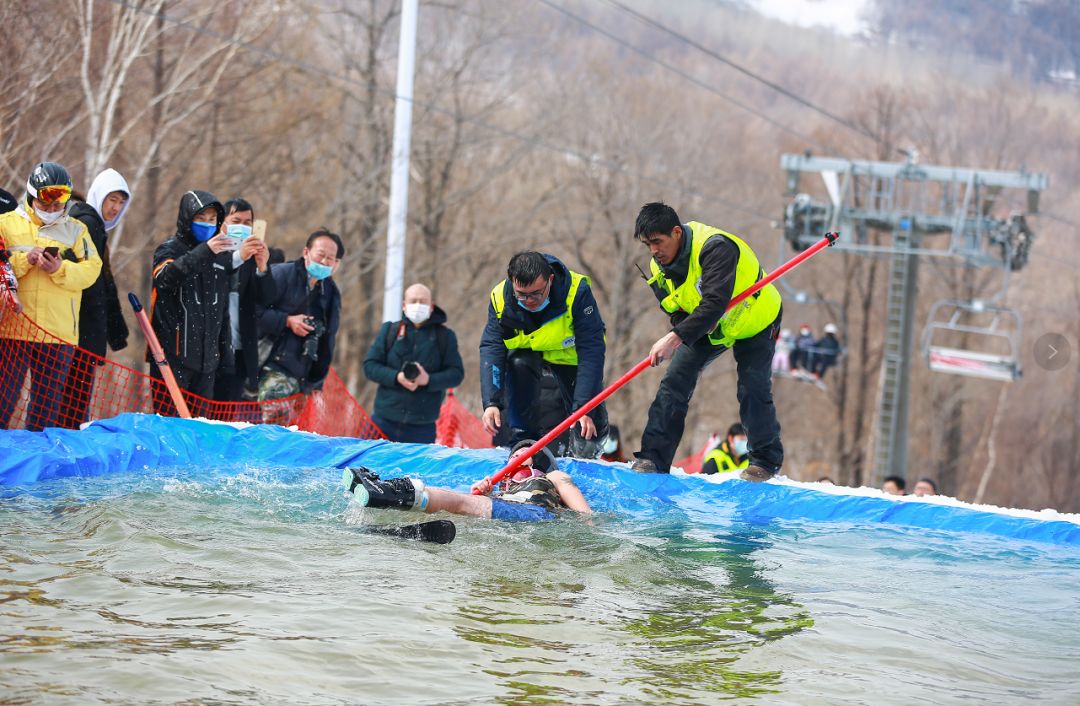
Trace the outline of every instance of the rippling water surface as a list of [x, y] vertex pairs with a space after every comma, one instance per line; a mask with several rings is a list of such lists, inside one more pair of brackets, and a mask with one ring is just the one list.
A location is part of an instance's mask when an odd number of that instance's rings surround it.
[[[676, 507], [634, 499], [634, 511], [539, 525], [514, 525], [459, 518], [457, 541], [445, 547], [364, 534], [364, 525], [419, 520], [419, 515], [356, 510], [337, 486], [339, 471], [265, 470], [218, 474], [197, 469], [139, 477], [72, 479], [7, 490], [0, 507], [0, 703], [55, 703], [684, 704], [734, 701], [801, 704], [1080, 703], [1080, 556], [1074, 549], [939, 532], [817, 523], [747, 524], [731, 508]], [[587, 496], [604, 492], [582, 481]]]

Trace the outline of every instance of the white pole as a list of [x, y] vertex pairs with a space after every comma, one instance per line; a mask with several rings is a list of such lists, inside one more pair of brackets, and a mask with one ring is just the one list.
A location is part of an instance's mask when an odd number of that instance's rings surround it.
[[402, 0], [401, 22], [392, 155], [392, 168], [388, 222], [387, 252], [385, 267], [383, 321], [398, 321], [401, 317], [401, 304], [403, 296], [403, 287], [408, 197], [413, 91], [418, 8], [418, 0]]

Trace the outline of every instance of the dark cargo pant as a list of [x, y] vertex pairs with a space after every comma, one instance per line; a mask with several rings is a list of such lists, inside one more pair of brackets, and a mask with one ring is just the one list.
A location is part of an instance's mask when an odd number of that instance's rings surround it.
[[[514, 350], [507, 357], [507, 413], [503, 423], [509, 423], [511, 438], [503, 443], [510, 445], [527, 438], [537, 440], [572, 414], [578, 366], [548, 364], [540, 353], [529, 350]], [[580, 428], [576, 423], [571, 430], [562, 434], [553, 442], [552, 449], [558, 456], [573, 455], [580, 458], [599, 458], [602, 443], [608, 431], [608, 420], [605, 403], [601, 403], [588, 413], [597, 430], [596, 438], [586, 441], [580, 435]]]
[[[779, 317], [762, 332], [748, 339], [737, 340], [732, 347], [737, 366], [737, 398], [739, 402], [741, 421], [747, 431], [750, 462], [774, 472], [779, 470], [783, 461], [783, 449], [771, 389], [772, 362], [775, 346], [775, 336], [780, 325]], [[636, 456], [654, 461], [659, 472], [668, 472], [683, 434], [690, 400], [703, 370], [727, 348], [710, 344], [706, 335], [693, 344], [680, 346], [673, 356], [649, 411], [647, 424], [642, 436], [641, 450]]]

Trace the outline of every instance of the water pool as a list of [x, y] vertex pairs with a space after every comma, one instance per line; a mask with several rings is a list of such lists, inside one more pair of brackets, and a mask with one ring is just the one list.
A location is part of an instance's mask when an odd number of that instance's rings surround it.
[[[352, 442], [310, 437], [304, 465], [247, 462], [235, 445], [206, 465], [163, 464], [131, 472], [161, 430], [155, 429], [130, 453], [105, 459], [126, 472], [8, 484], [0, 501], [0, 690], [4, 702], [114, 703], [616, 704], [750, 702], [775, 703], [1077, 703], [1080, 693], [1080, 550], [1074, 545], [863, 521], [829, 522], [748, 514], [697, 479], [656, 479], [681, 491], [629, 492], [616, 473], [572, 469], [583, 491], [602, 512], [592, 524], [571, 520], [531, 526], [458, 519], [458, 540], [446, 547], [363, 534], [364, 524], [402, 521], [410, 514], [356, 510], [338, 487], [340, 475], [319, 449], [341, 460]], [[424, 479], [463, 488], [478, 466], [456, 466], [461, 453], [446, 451], [446, 462]], [[157, 455], [193, 453], [189, 439], [156, 448]], [[57, 456], [74, 454], [71, 437], [54, 437]], [[230, 432], [214, 428], [200, 437], [207, 449]], [[391, 449], [408, 467], [409, 449]], [[79, 467], [94, 472], [84, 455]], [[43, 478], [57, 467], [44, 463]]]

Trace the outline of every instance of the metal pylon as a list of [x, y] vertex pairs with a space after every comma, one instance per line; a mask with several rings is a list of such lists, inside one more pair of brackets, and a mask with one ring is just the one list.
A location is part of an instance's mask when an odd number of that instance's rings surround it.
[[917, 236], [910, 219], [901, 218], [894, 230], [894, 251], [890, 258], [890, 273], [886, 306], [886, 326], [882, 366], [881, 395], [878, 413], [878, 425], [874, 458], [874, 484], [879, 487], [885, 477], [891, 475], [906, 477], [910, 358], [912, 347], [915, 304], [917, 299], [918, 258], [909, 251], [918, 247]]
[[[919, 257], [943, 257], [971, 267], [988, 267], [1017, 270], [1024, 264], [1032, 233], [1019, 231], [1025, 237], [1018, 241], [1014, 232], [1023, 227], [1023, 220], [1001, 218], [996, 205], [1009, 202], [1002, 196], [1003, 189], [1027, 191], [1027, 213], [1038, 213], [1039, 193], [1049, 185], [1045, 174], [919, 164], [916, 152], [908, 150], [904, 163], [815, 156], [808, 152], [782, 155], [781, 166], [787, 173], [788, 196], [794, 199], [785, 209], [783, 238], [799, 251], [815, 243], [828, 229], [861, 234], [873, 229], [886, 235], [887, 243], [867, 242], [864, 237], [842, 238], [835, 248], [877, 257], [888, 256], [890, 264], [885, 333], [872, 473], [877, 485], [887, 475], [906, 477], [907, 453], [909, 372], [915, 323], [918, 264]], [[827, 201], [799, 189], [801, 174], [820, 173]], [[1016, 256], [1017, 241], [1024, 245], [1022, 256]]]

